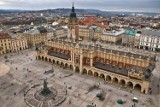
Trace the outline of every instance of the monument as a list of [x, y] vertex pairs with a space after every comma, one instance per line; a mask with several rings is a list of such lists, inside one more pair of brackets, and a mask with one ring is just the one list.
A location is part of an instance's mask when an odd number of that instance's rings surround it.
[[38, 84], [33, 86], [29, 89], [28, 90], [25, 94], [25, 100], [26, 104], [30, 107], [54, 107], [61, 104], [64, 100], [65, 102], [66, 96], [66, 88], [58, 84], [54, 83], [55, 84], [51, 86], [51, 83], [49, 88], [49, 85], [48, 87], [47, 79], [44, 79], [43, 86], [42, 86]]
[[52, 92], [51, 92], [49, 88], [47, 86], [48, 83], [47, 83], [46, 79], [44, 80], [43, 89], [40, 93], [42, 95], [46, 97], [52, 95], [54, 93]]

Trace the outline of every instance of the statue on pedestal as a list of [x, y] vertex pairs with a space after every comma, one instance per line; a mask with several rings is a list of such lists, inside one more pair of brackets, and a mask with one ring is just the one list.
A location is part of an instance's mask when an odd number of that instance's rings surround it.
[[49, 94], [53, 94], [52, 93], [49, 89], [47, 85], [48, 84], [45, 78], [43, 85], [43, 88], [41, 92], [41, 95], [46, 96], [51, 95]]

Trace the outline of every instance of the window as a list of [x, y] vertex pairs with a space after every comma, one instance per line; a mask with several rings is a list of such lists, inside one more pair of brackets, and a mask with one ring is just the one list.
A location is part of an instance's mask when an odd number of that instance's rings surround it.
[[90, 63], [90, 59], [86, 59], [86, 63]]

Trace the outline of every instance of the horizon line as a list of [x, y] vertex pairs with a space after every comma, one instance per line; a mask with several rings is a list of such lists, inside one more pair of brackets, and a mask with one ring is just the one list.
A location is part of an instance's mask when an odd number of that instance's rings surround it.
[[[160, 14], [160, 12], [155, 12], [157, 11], [153, 12], [155, 11], [140, 11], [136, 10], [138, 11], [134, 10], [116, 10], [104, 9], [100, 9], [86, 8], [82, 9], [84, 8], [78, 8], [74, 10], [80, 9], [87, 10], [87, 9], [90, 10], [88, 9], [94, 10], [98, 10], [104, 12], [123, 12], [136, 13], [143, 13], [141, 12], [146, 13], [155, 13]], [[48, 10], [61, 9], [71, 9], [69, 8], [53, 8], [39, 9], [13, 9], [9, 8], [7, 9], [0, 9], [1, 10], [12, 10], [25, 11], [37, 11]]]

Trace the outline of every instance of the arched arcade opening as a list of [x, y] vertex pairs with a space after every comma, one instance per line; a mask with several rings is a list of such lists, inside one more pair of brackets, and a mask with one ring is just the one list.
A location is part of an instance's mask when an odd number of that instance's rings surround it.
[[93, 76], [93, 73], [90, 69], [88, 72], [88, 75]]
[[75, 72], [78, 73], [80, 72], [80, 70], [78, 66], [75, 68]]
[[137, 84], [134, 86], [134, 88], [135, 90], [141, 92], [141, 85]]
[[100, 75], [96, 72], [94, 72], [94, 77], [98, 77]]
[[105, 75], [104, 74], [100, 74], [100, 78], [104, 80], [105, 80]]
[[127, 85], [128, 88], [133, 89], [133, 83], [132, 82], [128, 82]]
[[87, 70], [84, 68], [82, 72], [82, 74], [86, 74], [87, 76]]
[[107, 75], [106, 77], [106, 81], [111, 82], [112, 79], [111, 76]]
[[114, 84], [118, 84], [118, 78], [114, 77], [113, 80], [113, 82]]

